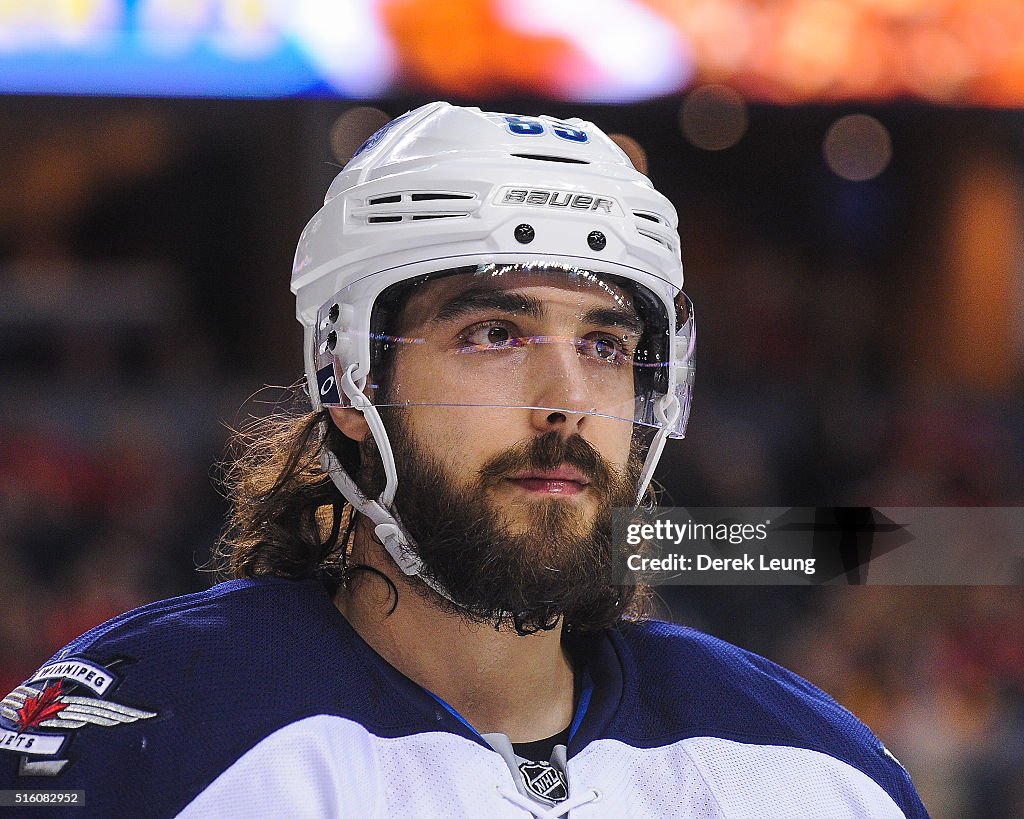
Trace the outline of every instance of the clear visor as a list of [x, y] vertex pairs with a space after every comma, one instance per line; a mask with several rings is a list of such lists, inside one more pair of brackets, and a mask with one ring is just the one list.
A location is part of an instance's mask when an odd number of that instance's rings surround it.
[[445, 406], [523, 408], [615, 419], [660, 429], [677, 438], [684, 434], [692, 390], [695, 332], [692, 307], [685, 295], [660, 295], [633, 280], [571, 267], [487, 264], [423, 275], [391, 285], [375, 296], [367, 278], [341, 291], [321, 308], [314, 334], [318, 392], [322, 406], [351, 406], [354, 389], [368, 396], [377, 407]]

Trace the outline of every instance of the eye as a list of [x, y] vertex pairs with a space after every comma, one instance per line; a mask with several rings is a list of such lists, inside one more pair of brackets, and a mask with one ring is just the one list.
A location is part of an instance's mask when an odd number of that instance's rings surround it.
[[460, 339], [467, 345], [479, 349], [518, 346], [518, 340], [515, 336], [512, 328], [502, 322], [489, 322], [473, 325], [460, 335]]
[[613, 359], [617, 353], [617, 349], [614, 342], [607, 339], [596, 339], [593, 343], [594, 354], [598, 357], [607, 360]]
[[488, 343], [493, 344], [503, 344], [508, 343], [511, 339], [511, 334], [507, 327], [497, 326], [492, 326], [486, 330], [486, 338]]
[[602, 335], [583, 338], [579, 350], [583, 354], [607, 363], [623, 363], [629, 360], [630, 353], [623, 339]]

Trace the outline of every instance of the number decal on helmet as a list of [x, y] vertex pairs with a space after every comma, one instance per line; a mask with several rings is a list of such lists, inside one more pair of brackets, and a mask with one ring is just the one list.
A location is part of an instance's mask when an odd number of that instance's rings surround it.
[[[534, 118], [517, 115], [505, 115], [505, 120], [509, 131], [513, 134], [523, 136], [539, 136], [545, 133], [545, 125]], [[585, 131], [574, 128], [564, 123], [556, 121], [551, 125], [551, 130], [554, 135], [562, 139], [573, 142], [584, 143], [589, 141], [589, 136]]]
[[538, 136], [544, 134], [544, 126], [539, 122], [527, 117], [515, 115], [506, 115], [505, 119], [509, 130], [512, 134], [519, 135]]
[[389, 132], [408, 117], [411, 112], [407, 112], [384, 125], [362, 143], [352, 156], [354, 158], [377, 145]]
[[552, 130], [555, 135], [563, 139], [573, 142], [584, 143], [589, 141], [589, 135], [584, 131], [579, 129], [573, 128], [566, 124], [559, 122], [552, 125]]

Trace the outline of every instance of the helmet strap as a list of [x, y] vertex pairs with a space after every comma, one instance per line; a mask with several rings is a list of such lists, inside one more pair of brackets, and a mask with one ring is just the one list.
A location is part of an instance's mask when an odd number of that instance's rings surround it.
[[673, 392], [659, 397], [655, 407], [655, 413], [661, 426], [650, 446], [640, 477], [636, 505], [640, 506], [661, 456], [664, 447], [670, 432], [675, 426], [682, 409], [680, 402]]
[[363, 392], [365, 376], [356, 381], [352, 376], [357, 366], [353, 364], [346, 369], [341, 381], [341, 385], [353, 408], [361, 412], [366, 420], [381, 457], [386, 477], [386, 487], [376, 501], [367, 498], [333, 453], [326, 449], [321, 455], [321, 464], [335, 485], [354, 509], [368, 518], [374, 525], [374, 535], [403, 573], [409, 576], [417, 576], [429, 587], [450, 602], [455, 602], [443, 587], [424, 573], [425, 566], [415, 551], [413, 541], [396, 515], [390, 511], [397, 488], [398, 479], [393, 452], [385, 427], [377, 409]]

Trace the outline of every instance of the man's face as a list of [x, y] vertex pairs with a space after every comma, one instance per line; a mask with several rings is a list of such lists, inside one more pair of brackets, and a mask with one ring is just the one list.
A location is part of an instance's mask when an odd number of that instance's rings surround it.
[[632, 421], [634, 388], [632, 353], [643, 328], [626, 293], [602, 281], [553, 273], [530, 272], [490, 277], [451, 276], [419, 285], [406, 303], [395, 334], [411, 342], [399, 345], [378, 402], [386, 422], [400, 477], [396, 506], [431, 573], [463, 603], [490, 620], [505, 611], [528, 613], [526, 623], [552, 625], [552, 616], [608, 600], [607, 574], [610, 558], [610, 506], [633, 504], [640, 467]]
[[483, 484], [490, 503], [514, 533], [526, 533], [533, 526], [538, 505], [560, 504], [584, 520], [594, 521], [604, 487], [572, 464], [553, 464], [546, 469], [528, 465], [522, 459], [489, 463], [510, 448], [552, 432], [565, 441], [577, 436], [593, 447], [611, 470], [623, 472], [630, 455], [634, 401], [632, 354], [643, 327], [626, 293], [604, 281], [560, 272], [509, 272], [491, 277], [456, 275], [427, 282], [414, 290], [399, 320], [399, 335], [416, 342], [399, 345], [383, 401], [414, 407], [404, 412], [410, 435], [427, 451], [442, 455], [453, 484], [466, 490]]

